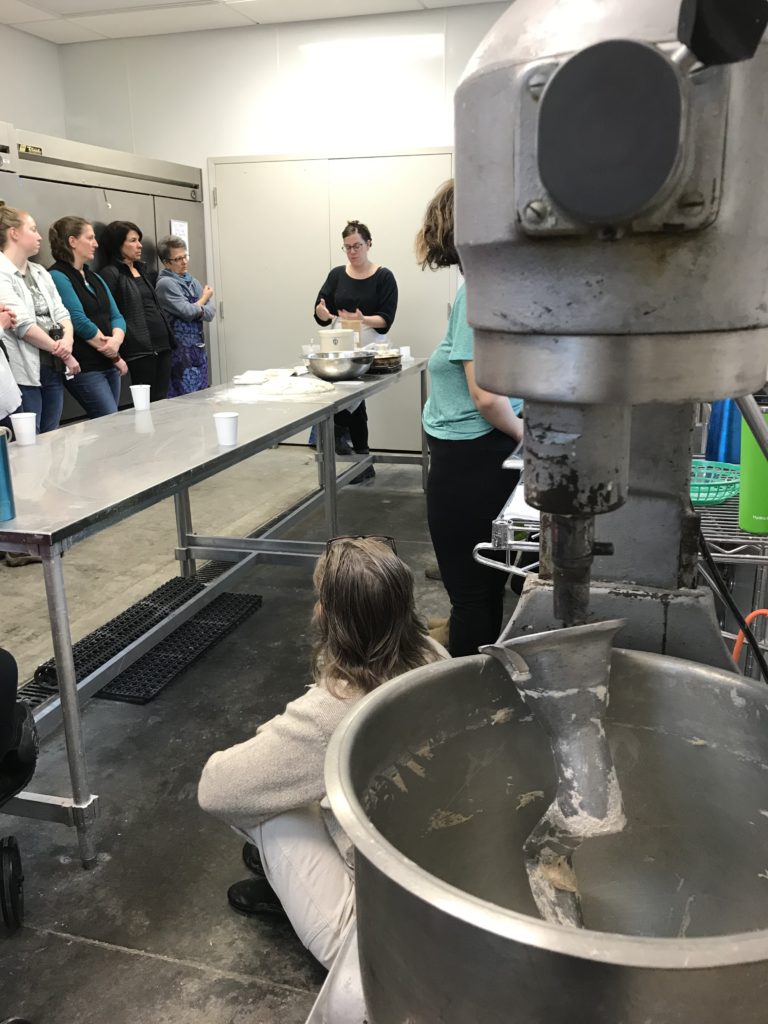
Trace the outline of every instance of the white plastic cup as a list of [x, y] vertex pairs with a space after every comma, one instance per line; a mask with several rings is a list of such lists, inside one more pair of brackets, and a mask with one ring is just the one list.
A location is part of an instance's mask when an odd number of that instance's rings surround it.
[[16, 443], [20, 445], [32, 445], [36, 444], [37, 437], [36, 426], [36, 414], [32, 412], [13, 413], [10, 417], [15, 437]]
[[410, 346], [400, 346], [400, 353], [402, 359], [411, 359], [411, 350]]
[[142, 384], [132, 385], [130, 387], [134, 408], [138, 411], [147, 411], [150, 407], [150, 385]]
[[239, 413], [235, 412], [219, 412], [213, 414], [217, 435], [218, 444], [222, 446], [232, 446], [237, 444], [238, 426]]

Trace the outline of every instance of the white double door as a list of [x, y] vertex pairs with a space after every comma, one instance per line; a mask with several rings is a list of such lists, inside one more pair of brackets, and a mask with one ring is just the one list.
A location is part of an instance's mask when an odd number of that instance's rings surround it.
[[[414, 240], [428, 202], [439, 185], [452, 175], [452, 155], [448, 151], [364, 158], [297, 159], [235, 158], [211, 161], [210, 171], [218, 202], [212, 212], [217, 295], [225, 313], [218, 325], [221, 370], [224, 381], [245, 370], [289, 366], [301, 361], [302, 349], [318, 331], [312, 316], [315, 297], [330, 268], [345, 262], [340, 232], [350, 218], [366, 222], [374, 239], [370, 259], [393, 270], [400, 291], [397, 317], [388, 338], [393, 346], [410, 345], [413, 356], [428, 356], [443, 337], [455, 278], [447, 271], [422, 271], [415, 261]], [[395, 450], [417, 450], [420, 446], [418, 377], [411, 377], [388, 390], [368, 404], [371, 447]]]

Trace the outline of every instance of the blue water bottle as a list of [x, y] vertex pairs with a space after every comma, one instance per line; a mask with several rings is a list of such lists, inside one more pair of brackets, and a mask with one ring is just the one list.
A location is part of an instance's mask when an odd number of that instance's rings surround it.
[[16, 514], [13, 491], [8, 446], [11, 436], [11, 431], [6, 427], [0, 426], [0, 522], [14, 519]]
[[705, 458], [710, 461], [739, 465], [741, 456], [741, 415], [734, 399], [726, 399], [713, 402], [708, 428]]

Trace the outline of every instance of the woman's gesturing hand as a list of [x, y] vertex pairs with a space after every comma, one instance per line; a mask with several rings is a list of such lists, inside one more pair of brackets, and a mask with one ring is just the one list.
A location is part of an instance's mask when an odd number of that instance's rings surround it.
[[316, 307], [315, 311], [318, 318], [326, 322], [330, 322], [333, 318], [334, 315], [328, 309], [325, 300], [322, 298]]
[[358, 307], [354, 312], [346, 310], [339, 310], [339, 318], [346, 320], [358, 320], [362, 322], [364, 321], [364, 315]]

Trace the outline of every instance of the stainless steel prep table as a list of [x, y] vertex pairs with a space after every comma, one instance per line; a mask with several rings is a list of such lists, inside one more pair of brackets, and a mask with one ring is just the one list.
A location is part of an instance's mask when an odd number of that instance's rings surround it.
[[[332, 415], [380, 392], [407, 375], [421, 373], [421, 403], [426, 399], [426, 359], [410, 361], [396, 374], [335, 385], [334, 390], [312, 398], [279, 399], [260, 396], [258, 386], [221, 385], [204, 391], [154, 404], [148, 412], [124, 411], [109, 417], [79, 423], [38, 437], [36, 446], [10, 446], [17, 515], [14, 520], [0, 523], [0, 548], [11, 552], [28, 551], [41, 555], [59, 690], [58, 694], [35, 709], [35, 719], [43, 736], [63, 720], [72, 792], [71, 799], [25, 792], [4, 805], [3, 813], [59, 822], [76, 827], [83, 866], [93, 866], [97, 857], [90, 825], [98, 813], [98, 797], [90, 791], [79, 706], [224, 590], [234, 579], [260, 561], [314, 560], [324, 548], [319, 542], [277, 540], [274, 534], [322, 501], [329, 537], [337, 533], [336, 489], [373, 461], [420, 462], [426, 478], [426, 445], [420, 455], [373, 455], [362, 458], [337, 478]], [[196, 558], [234, 563], [168, 617], [78, 684], [76, 678], [61, 555], [72, 545], [170, 496], [174, 496], [181, 575], [194, 575]], [[188, 488], [316, 424], [320, 443], [320, 488], [300, 506], [276, 521], [256, 539], [194, 536]], [[238, 444], [230, 448], [218, 446], [212, 414], [216, 411], [238, 411]]]

